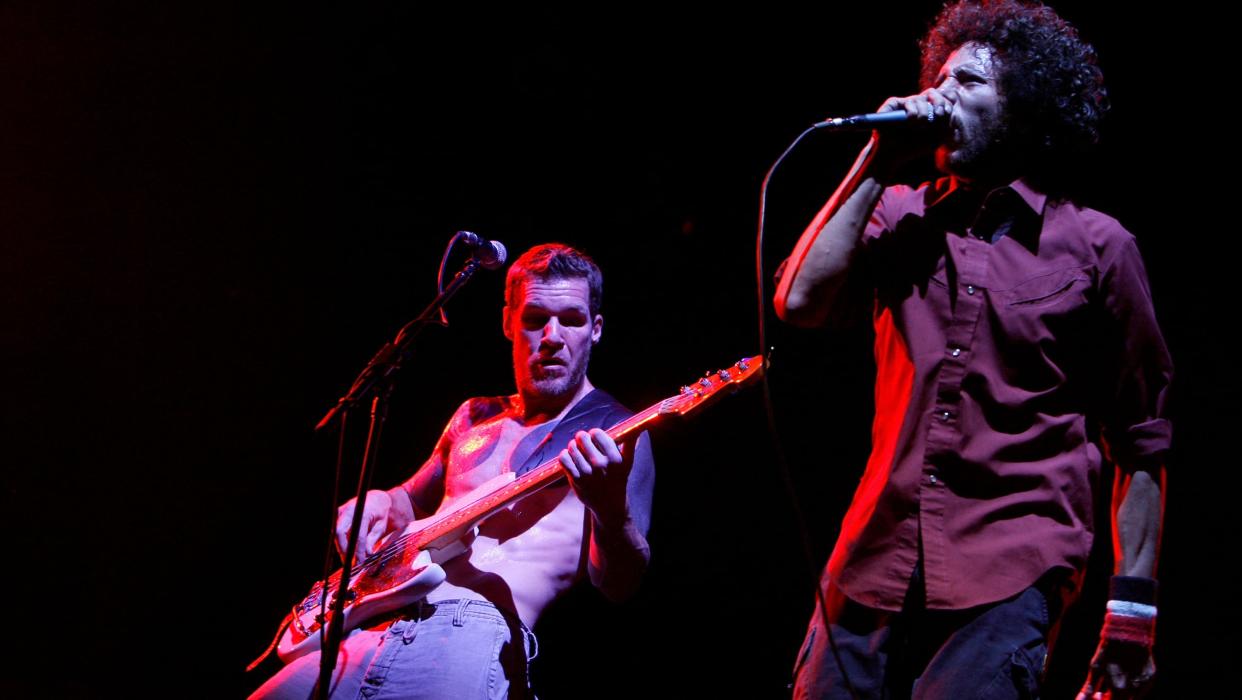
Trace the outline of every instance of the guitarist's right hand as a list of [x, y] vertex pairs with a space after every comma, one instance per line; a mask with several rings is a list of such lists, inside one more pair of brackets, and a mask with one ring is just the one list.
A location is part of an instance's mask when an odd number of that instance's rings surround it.
[[[403, 518], [400, 509], [394, 507], [392, 494], [381, 490], [372, 490], [367, 492], [363, 508], [358, 545], [358, 559], [364, 559], [374, 552], [377, 544], [385, 535], [394, 530], [403, 529], [408, 522], [400, 522]], [[349, 532], [352, 521], [356, 499], [351, 499], [339, 507], [336, 525], [336, 537], [338, 552], [346, 563], [352, 560], [345, 555]]]

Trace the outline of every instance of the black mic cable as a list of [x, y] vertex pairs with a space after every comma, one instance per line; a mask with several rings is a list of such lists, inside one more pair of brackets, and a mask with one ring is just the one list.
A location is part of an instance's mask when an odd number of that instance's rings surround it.
[[[777, 428], [769, 381], [770, 372], [764, 371], [761, 377], [762, 394], [769, 433], [783, 484], [790, 502], [800, 538], [805, 568], [804, 574], [810, 578], [814, 587], [817, 606], [833, 657], [850, 697], [856, 700], [860, 697], [856, 691], [841, 660], [840, 654], [831, 630], [827, 609], [827, 604], [810, 545], [808, 524], [795, 487], [791, 471]], [[767, 305], [764, 280], [765, 276], [763, 256], [764, 229], [768, 186], [775, 171], [787, 156], [807, 135], [818, 128], [821, 122], [803, 131], [776, 160], [766, 173], [761, 185], [756, 246], [756, 286], [758, 298], [758, 328], [759, 346], [762, 352], [766, 347], [766, 321]]]

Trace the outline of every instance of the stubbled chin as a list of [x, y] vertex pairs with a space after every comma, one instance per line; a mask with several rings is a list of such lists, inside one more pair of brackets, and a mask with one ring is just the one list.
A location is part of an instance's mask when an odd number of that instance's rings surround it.
[[539, 395], [551, 397], [563, 396], [571, 390], [569, 375], [567, 373], [563, 375], [554, 377], [547, 376], [539, 377], [532, 377], [531, 383]]
[[978, 160], [960, 146], [941, 145], [935, 152], [935, 165], [939, 171], [969, 180], [975, 178]]

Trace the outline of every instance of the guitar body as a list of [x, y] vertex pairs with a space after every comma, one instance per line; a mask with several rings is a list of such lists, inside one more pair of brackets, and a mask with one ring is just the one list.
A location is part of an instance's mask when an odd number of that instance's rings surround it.
[[[516, 480], [512, 473], [504, 473], [488, 481], [449, 504], [431, 517], [412, 522], [400, 535], [387, 538], [378, 550], [352, 573], [349, 591], [351, 599], [346, 601], [342, 628], [345, 633], [380, 615], [404, 608], [423, 599], [444, 581], [446, 575], [440, 564], [468, 551], [476, 521], [462, 515], [464, 509]], [[276, 648], [277, 656], [286, 663], [318, 649], [321, 640], [323, 585], [320, 581], [292, 611], [290, 623], [281, 636]], [[340, 578], [339, 570], [330, 577], [329, 609]], [[423, 542], [423, 547], [410, 547], [407, 543]]]
[[[375, 575], [365, 575], [349, 587], [354, 599], [347, 602], [343, 612], [343, 629], [345, 633], [361, 625], [367, 620], [417, 602], [437, 587], [445, 578], [445, 571], [432, 561], [430, 551], [420, 551], [410, 557], [402, 556], [385, 563]], [[287, 663], [320, 648], [322, 620], [320, 613], [322, 586], [322, 582], [315, 586], [307, 597], [293, 609], [291, 620], [277, 644], [276, 653], [283, 662]], [[332, 600], [330, 595], [327, 602], [330, 609]], [[334, 578], [339, 579], [339, 571]]]

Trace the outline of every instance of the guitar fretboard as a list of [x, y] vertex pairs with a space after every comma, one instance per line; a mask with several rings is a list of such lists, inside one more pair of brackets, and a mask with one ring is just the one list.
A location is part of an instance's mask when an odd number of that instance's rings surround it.
[[[472, 525], [527, 495], [558, 482], [567, 476], [558, 458], [553, 458], [532, 469], [524, 475], [462, 507], [447, 517], [407, 537], [399, 538], [389, 546], [423, 548], [447, 537], [454, 538], [462, 529]], [[617, 442], [622, 442], [657, 420], [671, 408], [669, 403], [677, 401], [681, 397], [672, 397], [628, 418], [608, 429], [607, 433]]]

